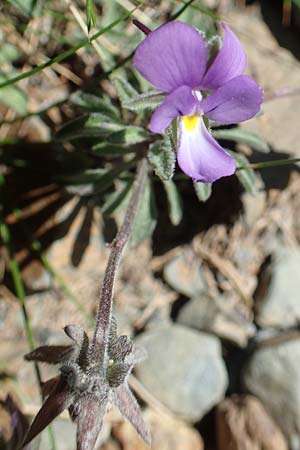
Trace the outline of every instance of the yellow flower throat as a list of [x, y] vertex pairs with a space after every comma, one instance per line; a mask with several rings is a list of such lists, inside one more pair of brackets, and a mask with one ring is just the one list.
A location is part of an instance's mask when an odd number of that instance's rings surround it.
[[198, 123], [199, 117], [198, 113], [193, 115], [189, 116], [184, 116], [182, 117], [183, 123], [187, 131], [194, 131]]

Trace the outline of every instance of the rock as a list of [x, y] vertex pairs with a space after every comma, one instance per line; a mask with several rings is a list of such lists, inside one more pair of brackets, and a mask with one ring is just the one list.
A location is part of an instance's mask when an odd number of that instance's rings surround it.
[[[300, 66], [299, 62], [288, 49], [281, 48], [261, 15], [259, 3], [247, 9], [247, 14], [236, 9], [231, 10], [229, 15], [233, 30], [237, 35], [246, 52], [248, 61], [247, 72], [265, 89], [265, 98], [268, 93], [281, 88], [299, 88]], [[299, 155], [300, 130], [299, 125], [300, 103], [297, 96], [287, 96], [263, 104], [263, 115], [254, 119], [242, 123], [241, 128], [259, 133], [275, 150], [282, 150]], [[253, 45], [253, 35], [256, 41], [257, 45]]]
[[221, 347], [218, 339], [205, 333], [200, 333], [179, 325], [172, 325], [161, 328], [150, 330], [137, 337], [136, 342], [147, 350], [148, 358], [136, 367], [136, 372], [138, 377], [147, 389], [173, 412], [192, 421], [200, 420], [207, 412], [223, 398], [228, 382], [227, 373], [221, 355]]
[[292, 249], [279, 249], [276, 253], [272, 263], [267, 270], [262, 280], [261, 285], [267, 279], [269, 282], [264, 291], [263, 297], [259, 301], [257, 308], [257, 312], [256, 319], [258, 324], [262, 327], [271, 327], [284, 328], [293, 326], [298, 324], [300, 319], [300, 304], [299, 300], [300, 284], [299, 270], [300, 264], [300, 251]]
[[27, 289], [34, 291], [38, 291], [50, 289], [51, 287], [52, 278], [49, 272], [42, 265], [38, 260], [34, 260], [26, 266], [22, 272], [23, 278]]
[[247, 226], [250, 228], [254, 227], [258, 220], [263, 214], [266, 208], [266, 198], [267, 196], [265, 190], [261, 190], [254, 195], [253, 195], [248, 192], [244, 192], [242, 195], [242, 201], [244, 209], [244, 213], [243, 218]]
[[207, 289], [199, 261], [190, 253], [185, 251], [180, 255], [176, 256], [164, 267], [164, 277], [167, 282], [173, 289], [187, 297], [191, 297], [196, 296]]
[[[192, 427], [177, 419], [156, 413], [152, 410], [148, 409], [144, 414], [145, 420], [150, 427], [151, 437], [152, 439], [151, 450], [204, 450], [204, 445], [202, 439], [199, 433], [194, 429]], [[113, 428], [113, 433], [121, 443], [124, 450], [146, 450], [148, 449], [146, 445], [137, 434], [131, 425], [126, 421], [124, 421], [119, 425]]]
[[300, 340], [295, 340], [279, 344], [276, 346], [265, 347], [256, 351], [244, 369], [242, 377], [245, 388], [251, 393], [259, 398], [279, 425], [292, 446], [293, 450], [300, 449], [300, 395], [299, 384], [300, 362]]
[[246, 346], [249, 338], [254, 336], [256, 329], [254, 325], [243, 316], [242, 312], [237, 310], [237, 305], [227, 305], [223, 298], [218, 299], [210, 298], [206, 296], [200, 296], [202, 297], [192, 299], [181, 308], [178, 318], [178, 322], [190, 327], [200, 330], [212, 332], [217, 335], [232, 341], [233, 342], [242, 347]]
[[217, 440], [218, 450], [288, 450], [288, 445], [281, 431], [267, 412], [259, 400], [251, 396], [240, 396], [236, 395], [226, 399], [218, 406], [216, 419], [217, 427]]

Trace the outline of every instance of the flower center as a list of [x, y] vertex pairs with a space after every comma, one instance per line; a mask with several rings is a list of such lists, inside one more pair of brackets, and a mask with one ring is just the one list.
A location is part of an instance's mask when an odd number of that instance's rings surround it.
[[194, 130], [197, 126], [199, 120], [199, 116], [198, 114], [194, 114], [190, 116], [184, 116], [182, 117], [183, 123], [187, 131], [194, 131]]

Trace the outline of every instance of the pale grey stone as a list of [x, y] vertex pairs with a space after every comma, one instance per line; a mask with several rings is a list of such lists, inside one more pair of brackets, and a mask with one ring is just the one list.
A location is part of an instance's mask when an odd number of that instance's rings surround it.
[[199, 261], [195, 258], [193, 254], [187, 251], [183, 251], [183, 253], [174, 257], [164, 268], [164, 278], [171, 287], [178, 292], [188, 297], [192, 297], [197, 295], [206, 290], [206, 285]]
[[300, 251], [292, 249], [281, 249], [276, 252], [273, 261], [268, 269], [266, 276], [268, 283], [264, 297], [259, 301], [256, 318], [259, 325], [263, 327], [287, 328], [298, 324], [300, 319], [300, 303], [299, 299], [300, 287]]
[[224, 397], [228, 382], [227, 373], [222, 359], [220, 342], [216, 337], [189, 329], [180, 325], [173, 325], [148, 331], [139, 336], [135, 342], [144, 347], [148, 353], [148, 358], [136, 367], [137, 376], [143, 384], [156, 398], [167, 406], [171, 411], [192, 421], [200, 420], [204, 415]]
[[260, 399], [279, 425], [288, 439], [292, 449], [295, 450], [300, 448], [300, 393], [299, 384], [300, 362], [300, 340], [294, 340], [275, 346], [262, 348], [256, 351], [243, 371], [243, 383], [246, 389]]
[[207, 296], [202, 296], [191, 300], [182, 307], [177, 320], [184, 325], [204, 331], [208, 331], [227, 339], [242, 347], [246, 346], [249, 338], [254, 336], [256, 329], [253, 323], [246, 319], [242, 312], [238, 310], [237, 306], [231, 305], [226, 302], [225, 298], [219, 298], [215, 299]]

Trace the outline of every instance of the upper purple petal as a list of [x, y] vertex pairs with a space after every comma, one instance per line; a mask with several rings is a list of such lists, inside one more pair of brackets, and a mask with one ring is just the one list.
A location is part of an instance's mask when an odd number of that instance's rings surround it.
[[180, 126], [179, 145], [177, 157], [179, 165], [183, 172], [190, 176], [193, 180], [207, 183], [211, 183], [222, 177], [231, 175], [235, 172], [236, 166], [234, 159], [219, 145], [209, 133], [203, 121], [199, 116], [199, 122], [194, 131], [187, 131], [182, 120]]
[[154, 133], [160, 133], [169, 126], [173, 119], [179, 116], [188, 115], [192, 113], [197, 103], [195, 97], [193, 96], [191, 88], [187, 86], [181, 86], [171, 93], [167, 97], [161, 105], [156, 109], [151, 118], [150, 126], [150, 130]]
[[151, 32], [138, 47], [135, 53], [134, 60], [134, 64], [137, 69], [143, 76], [147, 80], [154, 86], [164, 92], [171, 92], [181, 86], [186, 85], [192, 88], [199, 86], [203, 77], [206, 68], [207, 60], [207, 54], [204, 40], [200, 34], [192, 27], [181, 22], [170, 22]]
[[232, 79], [240, 75], [244, 72], [247, 62], [245, 53], [238, 39], [235, 35], [225, 23], [222, 23], [225, 33], [222, 47], [211, 65], [207, 71], [201, 83], [201, 88], [206, 89], [215, 89], [223, 85]]
[[231, 80], [227, 83], [219, 88], [211, 95], [199, 103], [202, 110], [209, 119], [226, 124], [232, 124], [247, 120], [254, 116], [259, 111], [263, 98], [263, 94], [262, 90], [256, 82], [250, 77], [245, 75], [241, 75]]

